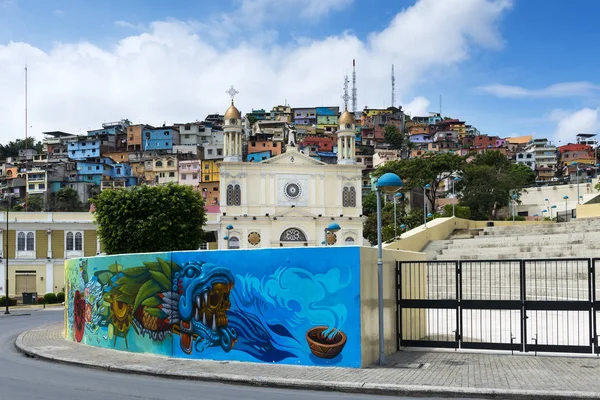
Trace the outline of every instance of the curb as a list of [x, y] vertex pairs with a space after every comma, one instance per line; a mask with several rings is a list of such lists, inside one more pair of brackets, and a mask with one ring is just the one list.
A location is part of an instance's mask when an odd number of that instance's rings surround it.
[[370, 383], [330, 381], [332, 382], [299, 379], [260, 377], [254, 377], [246, 375], [226, 374], [197, 373], [193, 375], [184, 375], [174, 374], [158, 369], [148, 369], [133, 367], [127, 368], [108, 363], [100, 364], [93, 364], [67, 357], [58, 357], [46, 354], [35, 347], [29, 348], [23, 343], [23, 338], [30, 331], [25, 331], [18, 336], [15, 342], [15, 348], [21, 353], [29, 357], [46, 361], [120, 373], [125, 373], [181, 380], [187, 380], [251, 386], [304, 390], [325, 391], [378, 395], [414, 397], [439, 397], [501, 399], [527, 400], [532, 399], [549, 400], [594, 399], [600, 399], [600, 393], [574, 391], [557, 393], [546, 391], [481, 388], [468, 388]]

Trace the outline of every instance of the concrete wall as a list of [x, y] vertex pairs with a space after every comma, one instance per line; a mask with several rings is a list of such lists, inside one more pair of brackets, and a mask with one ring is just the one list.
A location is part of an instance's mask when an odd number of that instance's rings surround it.
[[[360, 287], [361, 309], [361, 338], [362, 346], [361, 350], [362, 366], [367, 366], [376, 362], [379, 357], [378, 293], [377, 248], [361, 247], [360, 252], [360, 264], [361, 274]], [[384, 304], [384, 335], [385, 355], [393, 353], [397, 350], [397, 340], [398, 335], [396, 315], [396, 261], [406, 261], [425, 260], [425, 254], [416, 252], [384, 250], [383, 255], [383, 280], [384, 286], [383, 290]], [[407, 286], [415, 282], [403, 281]]]
[[[565, 208], [565, 202], [563, 198], [565, 195], [569, 197], [569, 201], [567, 205], [567, 209], [576, 209], [578, 192], [577, 183], [574, 182], [570, 184], [528, 188], [521, 193], [521, 203], [517, 207], [517, 212], [528, 212], [530, 216], [534, 214], [542, 215], [542, 210], [556, 204], [558, 211], [564, 212]], [[580, 175], [579, 195], [583, 197], [581, 203], [587, 202], [600, 194], [593, 187], [599, 182], [597, 178], [592, 179], [591, 183], [583, 182], [583, 179]], [[548, 197], [548, 201], [544, 200]], [[545, 215], [549, 216], [549, 212]]]
[[585, 218], [600, 217], [600, 204], [581, 204], [576, 206], [576, 214], [578, 219], [583, 218]]
[[[454, 217], [448, 218], [439, 218], [427, 223], [427, 229], [422, 225], [402, 234], [399, 239], [391, 243], [384, 244], [384, 248], [390, 250], [404, 250], [418, 252], [424, 249], [430, 241], [447, 239], [455, 229], [475, 229], [487, 227], [488, 221], [475, 221], [462, 219]], [[531, 225], [542, 224], [550, 224], [552, 221], [543, 221], [493, 221], [495, 226]]]
[[361, 363], [360, 269], [360, 247], [334, 247], [201, 251], [122, 255], [73, 259], [65, 262], [67, 328], [66, 337], [93, 346], [138, 352], [145, 352], [187, 358], [325, 366], [360, 367]]

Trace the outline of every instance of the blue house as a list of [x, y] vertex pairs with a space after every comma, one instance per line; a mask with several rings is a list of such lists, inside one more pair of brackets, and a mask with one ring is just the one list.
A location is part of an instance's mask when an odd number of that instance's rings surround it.
[[74, 141], [69, 142], [67, 149], [68, 153], [68, 157], [73, 160], [85, 160], [89, 158], [96, 158], [101, 156], [100, 148], [101, 140], [97, 138], [91, 138], [87, 139]]
[[258, 162], [271, 158], [271, 151], [269, 150], [270, 151], [265, 151], [247, 154], [247, 162]]
[[125, 182], [125, 186], [135, 186], [137, 183], [137, 177], [132, 175], [132, 167], [125, 163], [118, 163], [113, 165], [113, 176], [114, 180], [119, 180]]
[[101, 158], [94, 161], [83, 161], [77, 162], [77, 173], [78, 181], [89, 182], [99, 185], [103, 179], [109, 178], [114, 178], [114, 162], [108, 158]]
[[142, 148], [144, 151], [167, 150], [172, 150], [174, 145], [179, 145], [179, 133], [178, 129], [171, 127], [152, 128], [148, 127], [143, 129], [142, 136]]

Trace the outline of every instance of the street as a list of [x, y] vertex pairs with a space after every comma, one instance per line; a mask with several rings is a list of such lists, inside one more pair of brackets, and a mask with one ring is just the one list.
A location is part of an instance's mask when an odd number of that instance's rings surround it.
[[126, 399], [189, 399], [193, 398], [212, 399], [252, 399], [263, 400], [288, 398], [297, 399], [361, 399], [370, 400], [391, 398], [387, 396], [373, 396], [343, 393], [291, 390], [257, 387], [249, 387], [197, 381], [173, 380], [149, 376], [121, 374], [79, 367], [75, 367], [29, 358], [17, 352], [14, 345], [15, 338], [23, 331], [49, 324], [60, 322], [63, 317], [62, 308], [41, 310], [14, 310], [10, 316], [0, 315], [0, 381], [0, 399], [67, 399], [104, 400], [112, 398]]

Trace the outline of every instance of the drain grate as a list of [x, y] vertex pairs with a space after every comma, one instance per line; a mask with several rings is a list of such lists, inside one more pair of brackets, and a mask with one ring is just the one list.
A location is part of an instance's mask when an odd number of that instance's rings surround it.
[[427, 365], [424, 363], [396, 363], [391, 367], [395, 368], [410, 369], [419, 369], [426, 368]]

